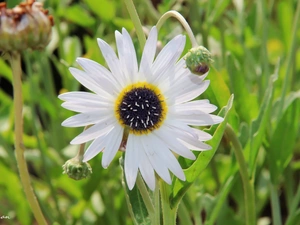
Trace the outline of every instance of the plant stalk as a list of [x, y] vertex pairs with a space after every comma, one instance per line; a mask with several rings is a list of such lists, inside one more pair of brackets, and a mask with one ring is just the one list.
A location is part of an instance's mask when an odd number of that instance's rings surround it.
[[[159, 181], [160, 188], [161, 202], [161, 203], [163, 219], [163, 225], [176, 225], [176, 218], [178, 205], [177, 205], [173, 208], [171, 208], [170, 199], [170, 186], [167, 184], [161, 178]], [[158, 210], [157, 208], [156, 210]]]
[[132, 0], [124, 0], [125, 3], [129, 14], [136, 30], [136, 35], [137, 33], [138, 38], [141, 48], [142, 49], [143, 49], [146, 42], [146, 39], [144, 34], [143, 27], [142, 26], [138, 15]]
[[24, 147], [22, 138], [23, 132], [23, 127], [22, 110], [23, 106], [22, 95], [22, 84], [21, 77], [22, 73], [21, 68], [21, 58], [19, 52], [12, 52], [10, 56], [10, 61], [12, 69], [13, 75], [13, 89], [14, 101], [15, 123], [15, 153], [22, 185], [23, 186], [26, 197], [31, 208], [35, 218], [39, 225], [47, 224], [46, 220], [41, 210], [38, 202], [32, 188], [30, 180], [30, 176], [28, 170], [24, 155]]
[[226, 125], [226, 129], [225, 131], [233, 146], [235, 157], [236, 155], [237, 162], [239, 166], [239, 169], [242, 180], [244, 192], [245, 209], [246, 213], [246, 224], [249, 225], [255, 225], [256, 223], [255, 201], [254, 188], [253, 180], [249, 180], [249, 174], [247, 169], [247, 165], [244, 157], [241, 144], [238, 139], [232, 127], [228, 124]]
[[157, 30], [159, 30], [164, 22], [169, 18], [172, 17], [176, 18], [182, 25], [186, 31], [189, 37], [193, 47], [197, 47], [198, 45], [198, 44], [194, 35], [189, 25], [185, 19], [181, 14], [174, 10], [171, 10], [162, 15], [162, 16], [159, 20], [156, 25], [157, 26]]

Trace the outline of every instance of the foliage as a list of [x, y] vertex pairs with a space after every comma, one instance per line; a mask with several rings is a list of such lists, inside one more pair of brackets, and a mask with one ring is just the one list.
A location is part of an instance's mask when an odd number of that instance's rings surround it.
[[[255, 188], [256, 217], [259, 224], [292, 225], [300, 225], [300, 131], [300, 49], [300, 29], [296, 29], [296, 12], [299, 2], [295, 0], [256, 1], [188, 0], [184, 1], [168, 0], [157, 1], [157, 10], [149, 8], [150, 0], [135, 1], [138, 14], [146, 27], [155, 25], [159, 17], [168, 10], [174, 9], [181, 13], [188, 21], [200, 43], [211, 51], [215, 61], [208, 77], [212, 83], [203, 96], [219, 107], [219, 113], [224, 115], [235, 131], [243, 148], [248, 171]], [[69, 66], [79, 67], [75, 62], [76, 57], [86, 57], [105, 65], [104, 60], [97, 45], [96, 38], [100, 37], [114, 45], [114, 31], [125, 27], [135, 35], [133, 26], [123, 1], [95, 0], [72, 1], [68, 0], [46, 0], [45, 5], [54, 17], [53, 38], [45, 51], [23, 51], [24, 144], [33, 187], [49, 224], [84, 224], [133, 225], [126, 199], [142, 198], [136, 188], [130, 193], [122, 188], [122, 171], [119, 166], [120, 152], [106, 171], [101, 166], [101, 154], [89, 161], [94, 171], [89, 179], [75, 181], [62, 174], [62, 164], [76, 155], [78, 146], [69, 145], [70, 140], [82, 130], [61, 127], [61, 122], [73, 114], [59, 106], [62, 102], [56, 97], [59, 93], [83, 89], [67, 70]], [[214, 150], [200, 153], [196, 161], [179, 159], [185, 170], [187, 183], [174, 179], [170, 199], [176, 203], [182, 198], [178, 211], [178, 224], [187, 225], [193, 224], [220, 225], [232, 224], [241, 225], [245, 224], [245, 208], [242, 182], [237, 161], [226, 134], [222, 137], [225, 127], [224, 123], [207, 131], [215, 136], [209, 143]], [[14, 152], [12, 73], [9, 65], [4, 58], [0, 59], [0, 216], [9, 216], [10, 219], [0, 219], [0, 224], [19, 224], [26, 225], [35, 224], [20, 184]], [[176, 20], [167, 20], [159, 32], [159, 38], [163, 45], [175, 35], [184, 31]], [[141, 203], [131, 208], [140, 208], [143, 218], [134, 218], [148, 224], [148, 212], [144, 210], [145, 205]], [[141, 52], [136, 37], [136, 47], [139, 57]], [[18, 1], [9, 1], [9, 6], [14, 6]], [[188, 40], [185, 52], [192, 47]]]

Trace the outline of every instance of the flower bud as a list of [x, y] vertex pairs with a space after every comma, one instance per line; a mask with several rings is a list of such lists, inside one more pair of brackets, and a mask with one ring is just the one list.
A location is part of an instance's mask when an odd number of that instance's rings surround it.
[[86, 162], [81, 162], [83, 161], [79, 160], [79, 157], [76, 157], [69, 160], [62, 166], [64, 171], [63, 173], [68, 175], [71, 178], [77, 180], [79, 180], [90, 177], [90, 176], [92, 173], [92, 169], [90, 165]]
[[35, 2], [35, 0], [27, 0], [27, 2], [20, 3], [19, 5], [11, 9], [6, 9], [6, 2], [0, 3], [0, 51], [21, 51], [29, 48], [34, 50], [38, 49], [42, 49], [46, 47], [50, 40], [51, 34], [51, 29], [53, 25], [53, 17], [48, 15], [48, 10], [43, 9], [43, 5], [39, 2]]
[[209, 64], [213, 62], [211, 55], [211, 54], [206, 48], [202, 46], [198, 46], [189, 50], [189, 52], [184, 56], [185, 62], [186, 60], [186, 65], [192, 73], [200, 75], [202, 75], [209, 71]]

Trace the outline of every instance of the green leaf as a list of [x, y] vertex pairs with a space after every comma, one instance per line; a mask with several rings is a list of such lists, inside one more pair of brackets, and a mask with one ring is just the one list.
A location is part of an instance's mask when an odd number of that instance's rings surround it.
[[277, 68], [279, 67], [279, 64], [278, 64], [275, 71], [274, 75], [271, 76], [269, 80], [268, 87], [265, 93], [261, 108], [257, 119], [256, 120], [252, 122], [250, 129], [250, 139], [245, 148], [245, 158], [249, 160], [250, 174], [251, 178], [253, 176], [255, 169], [256, 157], [257, 159], [258, 151], [259, 149], [262, 144], [270, 119], [272, 107], [273, 91], [274, 82], [277, 80], [278, 76], [278, 72]]
[[298, 134], [299, 128], [298, 118], [300, 117], [300, 98], [294, 98], [294, 101], [290, 102], [286, 109], [275, 130], [271, 139], [270, 145], [268, 149], [268, 155], [271, 177], [272, 183], [277, 184], [280, 177], [283, 171], [291, 160], [293, 155], [294, 145], [295, 147], [296, 139]]
[[[248, 91], [246, 82], [245, 77], [245, 75], [240, 72], [242, 70], [240, 65], [237, 60], [233, 55], [229, 54], [227, 56], [227, 67], [228, 73], [230, 77], [230, 84], [232, 88], [234, 93], [236, 94], [235, 107], [239, 116], [242, 121], [249, 122], [250, 124], [251, 119], [256, 117], [258, 110], [257, 100], [257, 96], [256, 96], [252, 94]], [[247, 104], [244, 103], [247, 102]]]
[[280, 33], [283, 37], [286, 49], [290, 46], [291, 37], [291, 33], [293, 24], [293, 11], [292, 4], [289, 3], [285, 1], [281, 1], [278, 5], [278, 15], [280, 28], [281, 32]]
[[[7, 207], [7, 212], [8, 214], [9, 210], [14, 210], [16, 214], [17, 220], [18, 221], [22, 224], [32, 224], [32, 219], [30, 215], [30, 208], [26, 199], [24, 195], [21, 183], [20, 183], [18, 175], [17, 175], [2, 164], [0, 162], [0, 172], [1, 170], [0, 182], [1, 192], [6, 196], [9, 201], [10, 206], [9, 204]], [[5, 215], [5, 212], [1, 212], [1, 215]]]
[[173, 184], [173, 191], [172, 195], [171, 204], [176, 204], [180, 198], [184, 195], [187, 190], [192, 184], [194, 181], [207, 166], [211, 160], [215, 153], [223, 136], [227, 122], [229, 117], [229, 113], [231, 110], [233, 102], [233, 96], [232, 94], [229, 100], [226, 107], [223, 107], [219, 114], [220, 116], [224, 117], [224, 121], [216, 127], [216, 126], [211, 127], [211, 129], [216, 129], [213, 136], [211, 140], [207, 142], [212, 148], [211, 150], [202, 152], [199, 154], [197, 158], [192, 165], [188, 168], [184, 170], [186, 177], [186, 181], [184, 182], [176, 178]]
[[87, 13], [87, 11], [82, 8], [82, 7], [78, 5], [75, 5], [68, 7], [60, 11], [61, 16], [62, 16], [65, 18], [78, 25], [85, 27], [91, 26], [95, 24], [95, 19]]
[[122, 184], [125, 191], [125, 196], [127, 203], [128, 209], [134, 222], [134, 224], [139, 225], [151, 225], [151, 220], [149, 216], [149, 214], [146, 207], [144, 203], [141, 195], [136, 184], [132, 190], [129, 190], [126, 184], [125, 180], [125, 176], [124, 172], [122, 159], [120, 159], [120, 162], [123, 173], [123, 177]]
[[91, 0], [84, 0], [84, 1], [89, 7], [99, 18], [104, 20], [107, 21], [111, 21], [115, 16], [116, 12], [115, 7], [115, 3], [114, 1], [104, 0], [99, 1]]

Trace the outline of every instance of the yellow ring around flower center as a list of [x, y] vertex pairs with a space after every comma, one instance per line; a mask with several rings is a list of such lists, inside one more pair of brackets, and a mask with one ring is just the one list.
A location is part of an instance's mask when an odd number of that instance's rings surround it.
[[164, 97], [160, 90], [155, 86], [146, 82], [137, 82], [137, 83], [129, 85], [122, 90], [116, 100], [114, 109], [115, 115], [118, 121], [124, 128], [128, 128], [130, 133], [137, 135], [142, 135], [147, 134], [154, 130], [159, 128], [163, 122], [165, 120], [168, 108]]

